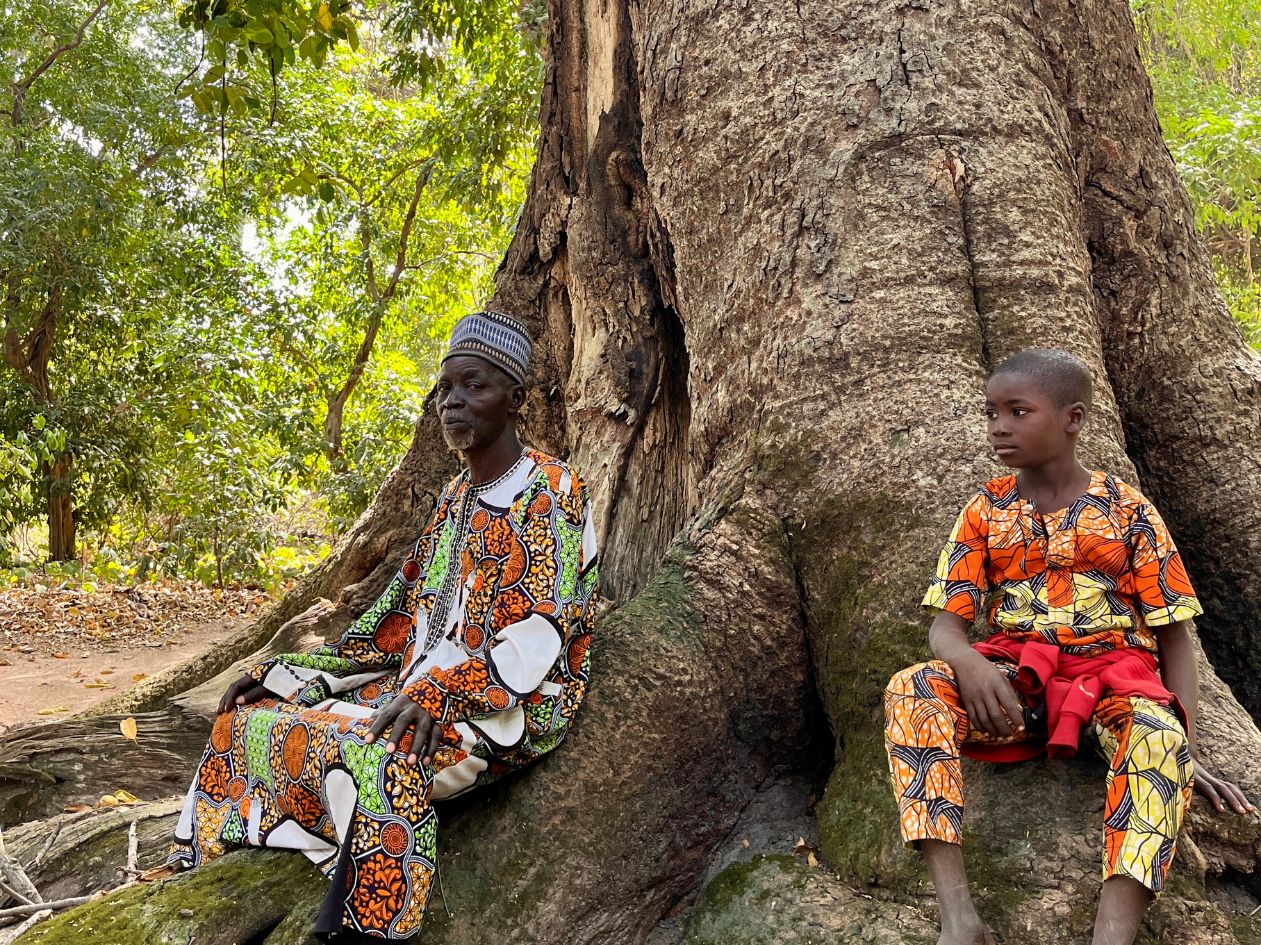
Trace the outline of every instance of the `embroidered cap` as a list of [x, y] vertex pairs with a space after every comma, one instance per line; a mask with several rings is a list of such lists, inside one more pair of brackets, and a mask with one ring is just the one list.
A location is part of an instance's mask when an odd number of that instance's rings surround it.
[[523, 384], [528, 369], [532, 348], [525, 325], [513, 317], [497, 311], [483, 311], [469, 314], [460, 319], [453, 329], [447, 353], [442, 360], [461, 355], [476, 356], [505, 371], [519, 384]]

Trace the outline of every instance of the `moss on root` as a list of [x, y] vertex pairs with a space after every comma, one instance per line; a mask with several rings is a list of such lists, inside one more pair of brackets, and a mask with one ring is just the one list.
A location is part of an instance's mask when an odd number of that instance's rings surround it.
[[904, 565], [888, 574], [881, 571], [888, 552], [877, 537], [889, 534], [894, 522], [906, 530], [918, 527], [916, 511], [880, 497], [848, 495], [823, 505], [792, 539], [794, 547], [807, 548], [835, 544], [837, 535], [850, 536], [829, 558], [827, 572], [812, 576], [803, 564], [807, 585], [815, 589], [808, 603], [819, 690], [834, 728], [837, 762], [818, 812], [822, 848], [828, 861], [846, 877], [864, 883], [874, 882], [910, 893], [919, 891], [920, 873], [898, 840], [894, 805], [889, 788], [882, 733], [882, 693], [890, 674], [925, 655], [925, 632], [913, 609], [921, 591], [918, 571]]
[[[301, 902], [320, 901], [327, 884], [307, 859], [295, 853], [251, 850], [235, 852], [194, 871], [160, 883], [138, 885], [56, 916], [22, 936], [22, 945], [78, 945], [89, 940], [96, 945], [181, 945], [194, 940], [200, 945], [224, 945], [262, 939]], [[296, 945], [306, 939], [290, 939]]]

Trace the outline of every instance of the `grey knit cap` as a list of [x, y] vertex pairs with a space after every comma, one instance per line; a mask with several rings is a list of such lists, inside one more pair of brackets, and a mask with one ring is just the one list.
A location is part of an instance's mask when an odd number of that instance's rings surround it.
[[483, 311], [469, 314], [460, 319], [453, 329], [447, 353], [442, 360], [461, 355], [469, 355], [479, 357], [506, 372], [519, 384], [523, 384], [528, 369], [532, 348], [525, 325], [512, 316], [497, 311]]

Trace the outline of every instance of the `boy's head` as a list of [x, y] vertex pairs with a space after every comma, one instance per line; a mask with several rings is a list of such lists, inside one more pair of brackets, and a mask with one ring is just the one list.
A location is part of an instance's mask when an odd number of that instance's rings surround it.
[[1073, 454], [1078, 436], [1086, 422], [1092, 400], [1092, 383], [1089, 369], [1080, 359], [1066, 352], [1054, 349], [1028, 349], [1008, 357], [994, 369], [987, 384], [985, 409], [988, 422], [988, 439], [1003, 463], [1012, 468], [1038, 467]]

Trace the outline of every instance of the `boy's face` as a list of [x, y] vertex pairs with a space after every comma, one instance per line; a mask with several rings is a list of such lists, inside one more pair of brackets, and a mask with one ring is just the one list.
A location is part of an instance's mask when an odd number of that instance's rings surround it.
[[1030, 376], [1006, 372], [992, 378], [987, 385], [985, 409], [988, 439], [999, 458], [1007, 467], [1019, 469], [1036, 467], [1073, 455], [1076, 440], [1085, 422], [1087, 408], [1080, 402], [1058, 407], [1053, 398]]

